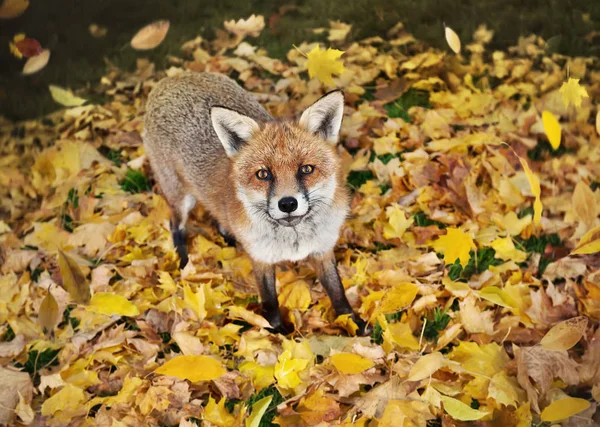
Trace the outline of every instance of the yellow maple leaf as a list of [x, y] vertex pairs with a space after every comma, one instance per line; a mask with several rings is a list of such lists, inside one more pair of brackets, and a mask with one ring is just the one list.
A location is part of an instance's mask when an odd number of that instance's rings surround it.
[[470, 235], [455, 227], [447, 228], [447, 234], [432, 242], [431, 245], [436, 252], [440, 252], [444, 254], [444, 260], [447, 265], [453, 264], [458, 258], [460, 263], [463, 267], [467, 264], [470, 257], [470, 251], [476, 248], [472, 238]]
[[333, 365], [340, 373], [345, 374], [357, 374], [371, 368], [375, 365], [374, 362], [359, 355], [351, 353], [338, 353], [331, 356], [330, 360]]
[[449, 359], [459, 362], [463, 368], [474, 373], [491, 377], [503, 369], [510, 359], [502, 347], [495, 343], [485, 344], [479, 345], [473, 342], [465, 342], [461, 341], [448, 355]]
[[217, 426], [222, 427], [229, 427], [238, 426], [240, 421], [228, 411], [225, 405], [227, 399], [224, 396], [217, 404], [214, 398], [210, 395], [208, 403], [205, 408], [203, 414], [203, 419]]
[[251, 361], [245, 361], [239, 365], [239, 370], [240, 372], [249, 374], [252, 378], [252, 383], [258, 392], [259, 391], [270, 386], [275, 380], [274, 375], [275, 365], [263, 366]]
[[387, 353], [391, 352], [396, 346], [414, 351], [418, 351], [420, 349], [419, 342], [413, 333], [410, 327], [407, 323], [397, 322], [389, 325], [385, 330], [383, 334], [383, 341], [384, 339], [383, 348]]
[[341, 74], [346, 70], [343, 63], [339, 58], [346, 52], [336, 49], [329, 48], [326, 50], [321, 50], [317, 44], [307, 56], [308, 60], [307, 65], [309, 76], [310, 78], [317, 77], [321, 82], [332, 86], [334, 83], [332, 76]]
[[136, 316], [140, 314], [139, 310], [136, 305], [135, 305], [122, 296], [110, 293], [98, 292], [92, 296], [90, 303], [87, 309], [93, 312], [103, 314], [109, 315]]
[[291, 350], [285, 350], [278, 358], [278, 360], [275, 366], [274, 375], [277, 380], [278, 385], [283, 388], [292, 391], [299, 385], [300, 385], [302, 381], [299, 376], [299, 373], [303, 371], [309, 364], [309, 360], [294, 358], [293, 359]]
[[464, 421], [471, 421], [478, 420], [489, 414], [483, 411], [474, 409], [459, 400], [450, 397], [444, 396], [440, 396], [444, 406], [444, 410], [453, 418], [457, 420]]
[[386, 239], [401, 238], [405, 231], [414, 223], [414, 219], [410, 216], [408, 219], [404, 211], [398, 204], [394, 203], [386, 208], [386, 216], [389, 222], [384, 227], [383, 234]]
[[311, 300], [310, 290], [307, 283], [303, 280], [298, 280], [284, 286], [278, 297], [279, 305], [287, 308], [291, 310], [292, 309], [306, 310], [310, 306]]
[[509, 259], [518, 263], [526, 260], [529, 255], [525, 252], [521, 251], [516, 248], [510, 236], [503, 238], [498, 238], [493, 241], [490, 245], [496, 252], [495, 257], [508, 261]]
[[533, 221], [535, 225], [540, 224], [543, 207], [541, 200], [541, 188], [540, 183], [538, 178], [531, 170], [527, 161], [522, 158], [518, 156], [520, 162], [524, 170], [531, 188], [531, 192], [535, 197], [535, 201], [533, 206], [534, 210], [534, 214]]
[[580, 107], [582, 102], [582, 98], [586, 98], [589, 97], [586, 89], [579, 84], [579, 79], [569, 78], [567, 82], [564, 82], [560, 89], [565, 107], [568, 107], [571, 103], [576, 107]]
[[197, 292], [194, 292], [188, 284], [185, 284], [183, 290], [184, 288], [184, 302], [187, 307], [192, 310], [197, 317], [199, 321], [203, 321], [207, 317], [207, 312], [205, 307], [206, 301], [206, 295], [204, 291], [204, 284], [199, 285]]
[[43, 416], [54, 416], [59, 411], [74, 411], [85, 399], [84, 391], [80, 388], [70, 384], [66, 384], [60, 391], [45, 401], [42, 405], [41, 412]]
[[208, 381], [221, 377], [226, 371], [218, 360], [208, 356], [198, 355], [183, 355], [172, 358], [154, 371], [155, 373], [189, 380], [193, 382]]

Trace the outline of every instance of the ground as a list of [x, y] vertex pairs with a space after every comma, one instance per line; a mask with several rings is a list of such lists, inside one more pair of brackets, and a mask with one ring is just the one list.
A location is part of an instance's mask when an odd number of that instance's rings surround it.
[[[64, 104], [84, 104], [28, 120], [0, 122], [0, 391], [0, 424], [55, 425], [236, 425], [489, 426], [598, 426], [600, 393], [600, 220], [600, 64], [597, 57], [558, 54], [555, 40], [534, 35], [497, 41], [498, 35], [471, 15], [470, 31], [453, 26], [462, 41], [460, 54], [455, 37], [447, 44], [442, 25], [430, 47], [395, 19], [376, 33], [362, 33], [351, 23], [316, 21], [321, 50], [330, 47], [344, 52], [319, 54], [311, 32], [303, 31], [286, 46], [270, 47], [268, 16], [237, 23], [212, 22], [204, 39], [172, 22], [166, 39], [155, 49], [115, 62], [84, 87], [56, 98]], [[270, 332], [261, 312], [249, 259], [241, 247], [227, 244], [208, 217], [199, 211], [191, 223], [190, 263], [181, 271], [169, 232], [169, 211], [146, 161], [141, 137], [145, 102], [157, 80], [191, 70], [224, 72], [254, 94], [274, 116], [292, 116], [304, 110], [322, 94], [336, 87], [345, 90], [345, 111], [338, 151], [352, 192], [351, 211], [336, 247], [338, 269], [351, 305], [374, 330], [369, 337], [355, 337], [356, 325], [348, 316], [336, 317], [325, 292], [307, 263], [282, 265], [278, 275], [279, 301], [286, 321], [294, 332], [286, 336]], [[596, 32], [582, 34], [580, 54], [592, 55]], [[282, 10], [281, 27], [298, 12]], [[590, 22], [572, 6], [573, 18]], [[129, 51], [127, 37], [118, 44]]]

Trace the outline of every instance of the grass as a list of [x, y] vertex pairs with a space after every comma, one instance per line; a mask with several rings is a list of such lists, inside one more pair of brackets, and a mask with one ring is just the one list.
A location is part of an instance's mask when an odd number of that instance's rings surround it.
[[[329, 25], [328, 20], [340, 20], [353, 24], [349, 39], [354, 40], [377, 35], [385, 37], [385, 32], [399, 21], [420, 40], [439, 48], [447, 49], [443, 33], [443, 23], [451, 26], [458, 34], [465, 45], [471, 41], [473, 32], [483, 22], [496, 33], [490, 45], [490, 51], [515, 45], [519, 36], [535, 33], [547, 40], [554, 37], [553, 50], [575, 56], [597, 56], [600, 51], [599, 43], [588, 43], [582, 38], [593, 30], [600, 30], [600, 3], [586, 0], [532, 0], [528, 2], [513, 0], [482, 0], [478, 2], [425, 0], [418, 2], [407, 0], [223, 0], [206, 3], [190, 0], [147, 0], [142, 8], [137, 0], [107, 0], [95, 2], [83, 2], [79, 0], [32, 1], [28, 9], [20, 18], [3, 21], [0, 29], [0, 64], [0, 114], [14, 120], [37, 117], [59, 108], [50, 97], [48, 83], [78, 89], [94, 86], [106, 71], [106, 60], [128, 70], [134, 70], [136, 59], [147, 57], [160, 68], [165, 68], [167, 55], [179, 56], [181, 43], [198, 35], [211, 39], [225, 20], [245, 18], [252, 14], [263, 14], [267, 21], [281, 6], [292, 4], [296, 9], [282, 16], [275, 29], [267, 27], [257, 39], [250, 38], [248, 42], [266, 49], [272, 57], [283, 58], [293, 44], [314, 40], [322, 40], [322, 36], [313, 34], [310, 29]], [[52, 51], [50, 63], [40, 72], [27, 78], [20, 74], [24, 62], [11, 56], [7, 47], [14, 34], [24, 32]], [[149, 51], [133, 51], [128, 42], [138, 29], [157, 19], [170, 19], [171, 27], [165, 41], [156, 49]], [[93, 38], [87, 28], [92, 23], [108, 27], [108, 34], [102, 38]], [[84, 96], [101, 103], [102, 98], [84, 89]], [[584, 19], [583, 13], [589, 13], [589, 20]]]

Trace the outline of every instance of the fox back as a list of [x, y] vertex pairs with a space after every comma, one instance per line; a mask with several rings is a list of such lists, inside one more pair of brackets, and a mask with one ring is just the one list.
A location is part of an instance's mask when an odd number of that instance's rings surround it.
[[229, 78], [216, 73], [187, 73], [160, 81], [150, 95], [146, 109], [144, 140], [147, 154], [162, 191], [173, 210], [175, 226], [184, 229], [188, 214], [197, 202], [203, 205], [218, 222], [222, 231], [238, 239], [254, 260], [269, 264], [303, 259], [314, 254], [319, 255], [332, 251], [348, 211], [348, 196], [335, 147], [343, 113], [343, 94], [338, 91], [327, 95], [307, 109], [299, 120], [274, 120], [252, 96]]

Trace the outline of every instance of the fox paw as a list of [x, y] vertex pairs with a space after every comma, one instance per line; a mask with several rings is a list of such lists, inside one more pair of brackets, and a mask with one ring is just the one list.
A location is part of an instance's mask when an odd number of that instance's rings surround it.
[[352, 317], [352, 319], [356, 324], [358, 327], [356, 334], [358, 336], [368, 336], [372, 334], [373, 330], [371, 326], [361, 318], [357, 315], [355, 313]]

